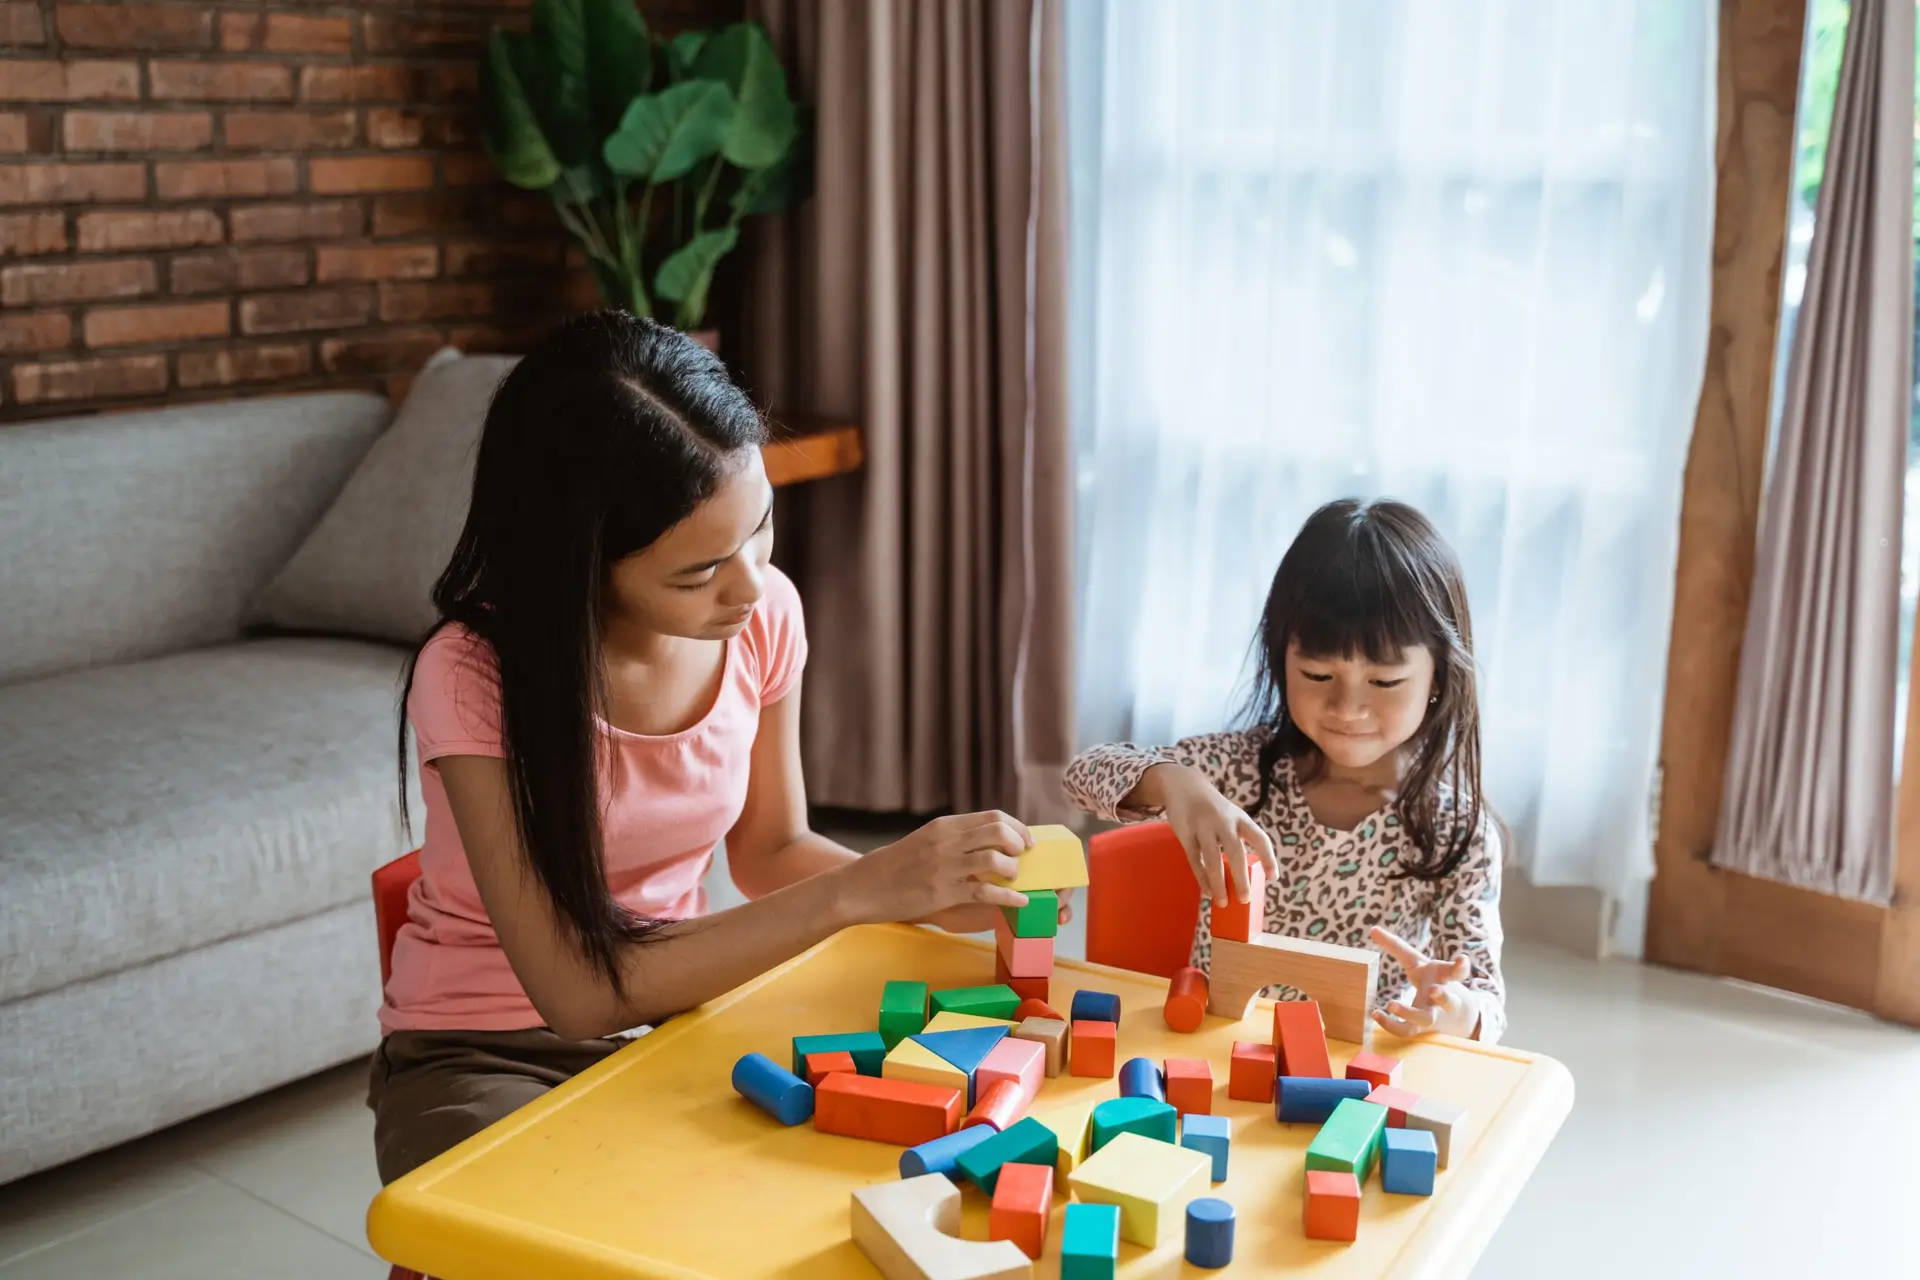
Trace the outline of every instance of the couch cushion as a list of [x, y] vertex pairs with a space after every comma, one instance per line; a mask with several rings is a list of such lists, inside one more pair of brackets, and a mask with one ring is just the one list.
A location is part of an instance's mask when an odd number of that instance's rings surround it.
[[175, 651], [237, 638], [245, 603], [300, 544], [391, 415], [385, 400], [363, 392], [277, 397], [12, 426], [0, 431], [0, 642], [0, 682]]
[[350, 641], [285, 638], [231, 645], [0, 687], [0, 1001], [25, 996], [369, 898], [368, 874], [407, 847], [399, 825], [394, 750], [400, 649]]
[[438, 619], [430, 601], [431, 588], [451, 557], [470, 503], [474, 459], [484, 420], [496, 388], [518, 358], [498, 356], [467, 356], [448, 348], [434, 357], [416, 378], [392, 426], [372, 447], [309, 538], [262, 593], [251, 616], [253, 621], [288, 629], [352, 635], [404, 643], [417, 642]]

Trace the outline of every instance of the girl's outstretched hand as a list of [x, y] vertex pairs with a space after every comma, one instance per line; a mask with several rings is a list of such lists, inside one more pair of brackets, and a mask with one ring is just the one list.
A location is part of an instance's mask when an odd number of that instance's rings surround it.
[[854, 923], [922, 921], [959, 907], [1023, 906], [1027, 896], [989, 881], [991, 877], [1013, 878], [1018, 872], [1017, 857], [1032, 845], [1032, 835], [1022, 823], [998, 810], [942, 817], [832, 873], [843, 877], [844, 909]]
[[1277, 879], [1278, 867], [1271, 841], [1259, 824], [1231, 802], [1200, 772], [1180, 765], [1155, 765], [1164, 812], [1203, 890], [1214, 901], [1228, 901], [1230, 877], [1232, 901], [1249, 902], [1250, 890], [1244, 852], [1262, 862], [1269, 880]]
[[1480, 1018], [1471, 993], [1463, 984], [1470, 971], [1468, 959], [1462, 954], [1447, 962], [1430, 957], [1388, 930], [1377, 926], [1371, 930], [1370, 941], [1401, 964], [1415, 993], [1412, 1006], [1397, 1000], [1389, 1002], [1385, 1011], [1375, 1010], [1372, 1016], [1379, 1026], [1407, 1039], [1431, 1032], [1470, 1038], [1477, 1034]]

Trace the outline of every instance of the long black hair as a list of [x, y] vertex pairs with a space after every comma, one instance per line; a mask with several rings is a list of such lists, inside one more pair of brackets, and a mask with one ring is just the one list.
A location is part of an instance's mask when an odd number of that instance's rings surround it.
[[1313, 657], [1355, 657], [1389, 665], [1413, 647], [1426, 647], [1434, 657], [1433, 702], [1410, 745], [1412, 753], [1396, 807], [1420, 857], [1401, 863], [1397, 875], [1428, 881], [1443, 879], [1463, 861], [1482, 820], [1480, 745], [1477, 690], [1465, 578], [1452, 550], [1422, 513], [1400, 502], [1343, 500], [1324, 505], [1308, 519], [1275, 572], [1256, 641], [1256, 675], [1245, 718], [1270, 732], [1259, 753], [1261, 780], [1256, 810], [1266, 802], [1280, 757], [1290, 757], [1308, 780], [1326, 763], [1316, 746], [1286, 714], [1286, 658], [1290, 644]]
[[[614, 563], [646, 548], [714, 493], [735, 466], [767, 437], [765, 421], [716, 356], [677, 330], [618, 310], [574, 316], [550, 332], [510, 372], [493, 396], [478, 449], [469, 512], [458, 544], [431, 594], [440, 619], [426, 639], [451, 622], [461, 624], [490, 646], [498, 667], [502, 726], [513, 811], [530, 868], [583, 953], [619, 987], [618, 948], [660, 926], [617, 903], [604, 876], [599, 786], [604, 745], [596, 723], [607, 713], [600, 636], [603, 598]], [[419, 650], [406, 668], [399, 729], [403, 819], [405, 815], [406, 696]]]

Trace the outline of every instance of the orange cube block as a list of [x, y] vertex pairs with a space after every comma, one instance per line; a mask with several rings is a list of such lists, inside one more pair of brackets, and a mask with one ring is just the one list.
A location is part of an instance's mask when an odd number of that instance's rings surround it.
[[1239, 902], [1233, 891], [1231, 872], [1226, 870], [1229, 901], [1212, 901], [1210, 917], [1213, 937], [1251, 943], [1254, 937], [1264, 932], [1264, 915], [1267, 902], [1265, 866], [1252, 856], [1245, 856], [1251, 891], [1248, 902]]
[[1186, 967], [1177, 971], [1171, 979], [1164, 1009], [1164, 1017], [1168, 1027], [1178, 1032], [1189, 1033], [1198, 1030], [1203, 1021], [1209, 996], [1209, 987], [1206, 975], [1197, 968]]
[[1419, 1105], [1421, 1095], [1395, 1085], [1375, 1087], [1365, 1100], [1386, 1107], [1388, 1111], [1388, 1127], [1405, 1128], [1408, 1108]]
[[1117, 1041], [1117, 1024], [1112, 1022], [1083, 1020], [1071, 1023], [1070, 1074], [1077, 1077], [1110, 1078], [1114, 1076]]
[[1164, 1085], [1167, 1103], [1175, 1108], [1177, 1115], [1196, 1114], [1211, 1114], [1213, 1083], [1210, 1064], [1206, 1059], [1190, 1058], [1169, 1058], [1164, 1061]]
[[[1403, 1065], [1399, 1059], [1371, 1052], [1362, 1052], [1355, 1055], [1349, 1062], [1345, 1072], [1345, 1078], [1365, 1081], [1376, 1088], [1398, 1085]], [[1298, 1074], [1284, 1070], [1279, 1074]]]
[[1271, 1104], [1273, 1100], [1277, 1072], [1275, 1048], [1270, 1044], [1236, 1041], [1232, 1050], [1228, 1093], [1229, 1099]]
[[990, 1241], [1011, 1240], [1030, 1258], [1038, 1260], [1045, 1250], [1051, 1215], [1054, 1168], [1048, 1165], [1010, 1163], [1001, 1166], [993, 1195], [989, 1220], [988, 1237]]
[[816, 1088], [814, 1122], [818, 1132], [914, 1147], [957, 1130], [965, 1105], [965, 1091], [938, 1085], [836, 1072], [825, 1077]]
[[1281, 1076], [1334, 1078], [1327, 1047], [1325, 1029], [1318, 1002], [1313, 1000], [1275, 1002], [1273, 1009], [1274, 1041], [1276, 1052], [1276, 1074]]
[[1017, 1023], [1033, 1017], [1043, 1018], [1064, 1022], [1069, 1020], [1050, 1007], [1043, 998], [1024, 998], [1016, 1009], [1013, 1021]]
[[1304, 1200], [1304, 1234], [1310, 1239], [1351, 1242], [1357, 1239], [1361, 1197], [1361, 1190], [1357, 1177], [1350, 1171], [1309, 1170], [1306, 1174], [1306, 1188]]
[[844, 1051], [809, 1054], [806, 1059], [807, 1083], [816, 1087], [827, 1075], [837, 1072], [856, 1072], [856, 1065], [850, 1053]]

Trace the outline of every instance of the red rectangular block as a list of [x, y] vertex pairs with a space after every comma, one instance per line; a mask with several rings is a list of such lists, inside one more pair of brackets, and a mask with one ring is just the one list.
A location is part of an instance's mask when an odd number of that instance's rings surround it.
[[1213, 1086], [1210, 1063], [1206, 1059], [1190, 1058], [1169, 1058], [1164, 1061], [1164, 1086], [1167, 1103], [1175, 1108], [1178, 1115], [1197, 1114], [1210, 1114]]
[[805, 1061], [807, 1082], [817, 1088], [824, 1078], [837, 1072], [857, 1073], [857, 1067], [850, 1053], [843, 1051], [809, 1054]]
[[1012, 988], [1023, 1001], [1031, 1000], [1045, 1003], [1050, 997], [1050, 977], [1016, 977], [1009, 973], [1004, 959], [996, 954], [995, 982]]
[[1388, 1127], [1406, 1128], [1407, 1108], [1419, 1105], [1421, 1095], [1397, 1086], [1389, 1085], [1376, 1087], [1364, 1100], [1388, 1108]]
[[913, 1147], [952, 1132], [958, 1127], [965, 1104], [965, 1091], [941, 1086], [837, 1072], [824, 1077], [816, 1089], [814, 1127], [820, 1132]]
[[1071, 1023], [1070, 1074], [1077, 1077], [1110, 1078], [1115, 1074], [1115, 1058], [1117, 1043], [1117, 1024], [1103, 1021], [1078, 1020]]
[[1305, 1237], [1312, 1239], [1351, 1242], [1357, 1239], [1361, 1194], [1359, 1182], [1352, 1172], [1309, 1170], [1306, 1174], [1303, 1221]]
[[[1362, 1052], [1352, 1056], [1345, 1070], [1345, 1078], [1365, 1081], [1377, 1088], [1398, 1085], [1403, 1065], [1399, 1059], [1371, 1052]], [[1299, 1074], [1283, 1070], [1280, 1074]]]
[[1274, 1046], [1268, 1044], [1236, 1041], [1232, 1047], [1228, 1094], [1229, 1099], [1272, 1104], [1277, 1072]]
[[995, 1185], [989, 1219], [988, 1240], [1011, 1240], [1030, 1258], [1038, 1260], [1045, 1250], [1051, 1215], [1054, 1167], [1046, 1165], [1012, 1163], [1001, 1166]]
[[1256, 858], [1248, 856], [1246, 862], [1250, 883], [1249, 902], [1239, 902], [1232, 889], [1230, 872], [1227, 872], [1229, 901], [1215, 901], [1211, 903], [1210, 923], [1213, 936], [1243, 942], [1251, 942], [1254, 937], [1264, 931], [1264, 915], [1267, 897], [1264, 865]]
[[1333, 1078], [1334, 1074], [1327, 1048], [1324, 1024], [1317, 1000], [1279, 1001], [1273, 1007], [1277, 1076]]

